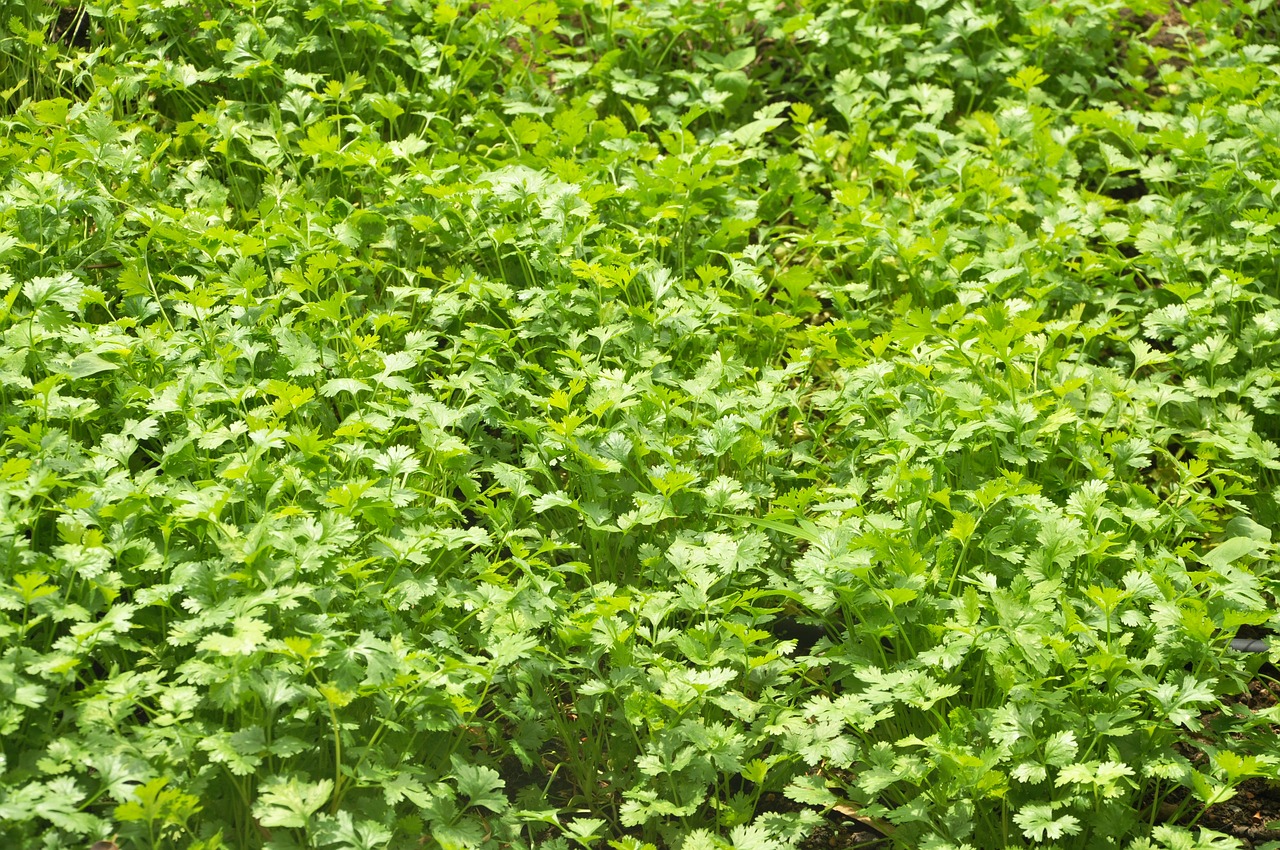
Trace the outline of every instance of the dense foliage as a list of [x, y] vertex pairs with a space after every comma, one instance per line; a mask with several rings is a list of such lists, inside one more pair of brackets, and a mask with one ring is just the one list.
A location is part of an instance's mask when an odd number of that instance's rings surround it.
[[1229, 651], [1240, 627], [1276, 627], [1280, 435], [1280, 17], [1271, 1], [1025, 0], [644, 0], [640, 2], [352, 0], [4, 0], [0, 9], [0, 834], [6, 847], [239, 848], [783, 848], [797, 845], [834, 805], [880, 825], [901, 848], [1229, 848], [1236, 841], [1195, 828], [1198, 816], [1249, 777], [1278, 777], [1280, 714], [1228, 703], [1266, 659]]

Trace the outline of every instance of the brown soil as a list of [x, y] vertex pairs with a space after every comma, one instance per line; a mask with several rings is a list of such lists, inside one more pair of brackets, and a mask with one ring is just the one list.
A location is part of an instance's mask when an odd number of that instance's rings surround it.
[[[885, 835], [860, 821], [851, 810], [847, 813], [841, 811], [842, 806], [826, 813], [825, 823], [819, 826], [798, 845], [799, 850], [850, 850], [855, 847], [861, 850], [884, 850], [890, 846], [890, 841]], [[761, 801], [762, 810], [793, 811], [806, 807], [795, 803], [778, 794], [765, 794]]]
[[[1280, 841], [1280, 782], [1252, 778], [1238, 785], [1236, 797], [1205, 810], [1193, 825], [1235, 837], [1249, 850]], [[839, 810], [826, 813], [826, 823], [799, 845], [801, 850], [885, 850], [892, 845], [885, 835], [856, 818], [856, 814], [842, 814]], [[1280, 704], [1280, 685], [1273, 680], [1270, 689], [1261, 678], [1251, 682], [1247, 693], [1224, 700], [1228, 712], [1258, 712]], [[777, 795], [766, 795], [765, 805], [780, 810], [792, 810], [798, 806]], [[1189, 750], [1183, 754], [1197, 761], [1204, 760], [1203, 752]], [[1220, 712], [1211, 712], [1202, 718], [1209, 728]], [[1200, 810], [1193, 810], [1182, 820], [1188, 823]], [[1272, 728], [1276, 738], [1280, 741], [1280, 724]], [[1171, 810], [1176, 808], [1176, 800], [1166, 806]], [[1280, 671], [1269, 668], [1265, 671], [1274, 674]]]
[[[1209, 808], [1199, 820], [1198, 825], [1239, 838], [1249, 849], [1271, 841], [1280, 841], [1280, 783], [1261, 779], [1250, 779], [1238, 787], [1236, 797]], [[1226, 701], [1230, 711], [1257, 712], [1277, 705], [1277, 694], [1259, 679], [1251, 683], [1248, 693]], [[1280, 725], [1271, 729], [1280, 740]], [[1280, 688], [1273, 683], [1272, 688]]]
[[1190, 64], [1188, 57], [1190, 43], [1203, 44], [1206, 39], [1204, 33], [1190, 27], [1180, 11], [1185, 0], [1173, 0], [1169, 5], [1168, 11], [1161, 15], [1146, 13], [1138, 15], [1127, 9], [1120, 11], [1121, 26], [1118, 31], [1118, 65], [1126, 65], [1131, 47], [1131, 36], [1147, 46], [1150, 52], [1142, 68], [1142, 75], [1150, 83], [1146, 94], [1156, 97], [1164, 95], [1164, 88], [1156, 81], [1160, 74], [1159, 67], [1167, 65], [1179, 70]]
[[855, 822], [842, 823], [830, 821], [828, 825], [820, 826], [798, 846], [802, 850], [848, 850], [848, 848], [865, 848], [865, 850], [882, 850], [891, 846], [889, 839], [862, 827]]
[[1210, 808], [1200, 820], [1197, 825], [1238, 838], [1249, 849], [1265, 843], [1280, 840], [1280, 788], [1276, 783], [1252, 778], [1241, 785], [1235, 798]]

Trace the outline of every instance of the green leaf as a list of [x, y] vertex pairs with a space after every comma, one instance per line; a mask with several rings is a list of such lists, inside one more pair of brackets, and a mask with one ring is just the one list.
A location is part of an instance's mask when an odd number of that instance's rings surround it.
[[305, 782], [293, 777], [286, 779], [274, 778], [264, 782], [253, 808], [254, 814], [262, 825], [269, 828], [306, 828], [314, 814], [327, 802], [333, 790], [333, 780], [324, 779], [314, 782]]
[[118, 369], [119, 365], [92, 353], [83, 353], [74, 358], [69, 367], [68, 372], [72, 378], [78, 379], [102, 372]]
[[509, 807], [509, 801], [501, 792], [505, 787], [505, 783], [497, 772], [485, 766], [469, 764], [454, 755], [453, 760], [453, 776], [459, 793], [467, 798], [469, 806], [486, 808], [499, 813]]
[[1044, 749], [1044, 756], [1046, 763], [1059, 767], [1064, 767], [1074, 762], [1078, 749], [1074, 733], [1070, 729], [1053, 733], [1046, 742]]
[[1265, 544], [1258, 539], [1243, 537], [1236, 537], [1225, 541], [1200, 557], [1201, 562], [1215, 569], [1221, 569], [1244, 557], [1252, 555], [1262, 548]]
[[793, 801], [799, 803], [829, 808], [839, 803], [841, 799], [834, 794], [819, 776], [805, 775], [798, 777], [788, 784], [784, 790], [784, 796]]
[[134, 787], [132, 798], [114, 808], [117, 820], [128, 822], [139, 821], [155, 826], [184, 824], [201, 809], [197, 797], [167, 787], [169, 779], [161, 777]]
[[1231, 539], [1244, 538], [1255, 540], [1265, 543], [1270, 543], [1272, 536], [1272, 530], [1255, 522], [1251, 518], [1244, 516], [1236, 516], [1227, 523], [1223, 530], [1224, 536]]
[[737, 49], [724, 56], [723, 60], [719, 64], [723, 70], [736, 71], [744, 69], [756, 59], [757, 52], [755, 46], [748, 46], [743, 48]]
[[1023, 836], [1038, 842], [1047, 840], [1055, 841], [1063, 837], [1079, 834], [1081, 830], [1079, 819], [1071, 815], [1062, 815], [1055, 818], [1053, 814], [1055, 806], [1051, 804], [1027, 804], [1020, 808], [1014, 816], [1014, 821], [1022, 830]]

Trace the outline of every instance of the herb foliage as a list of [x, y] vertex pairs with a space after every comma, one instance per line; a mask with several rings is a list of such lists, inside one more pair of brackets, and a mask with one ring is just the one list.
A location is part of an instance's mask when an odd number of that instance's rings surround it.
[[[1183, 3], [1008, 0], [642, 2], [351, 0], [11, 0], [0, 5], [0, 565], [0, 827], [6, 846], [62, 848], [110, 838], [127, 848], [772, 848], [796, 846], [834, 805], [876, 820], [901, 848], [1222, 848], [1236, 843], [1194, 825], [1248, 777], [1278, 778], [1277, 713], [1226, 705], [1265, 660], [1228, 651], [1239, 628], [1275, 627], [1280, 476], [1280, 18], [1271, 0]], [[820, 634], [799, 647], [782, 623]]]

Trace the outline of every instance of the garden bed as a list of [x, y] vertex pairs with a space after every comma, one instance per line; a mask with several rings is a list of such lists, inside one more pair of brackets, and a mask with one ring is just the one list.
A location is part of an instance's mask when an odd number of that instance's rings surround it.
[[1280, 497], [1280, 19], [1273, 3], [917, 0], [909, 3], [328, 0], [18, 0], [0, 10], [0, 843], [17, 848], [344, 850], [769, 850], [795, 848], [1220, 850], [1275, 847], [1280, 739], [1272, 695], [1276, 649], [1239, 643], [1276, 632]]

